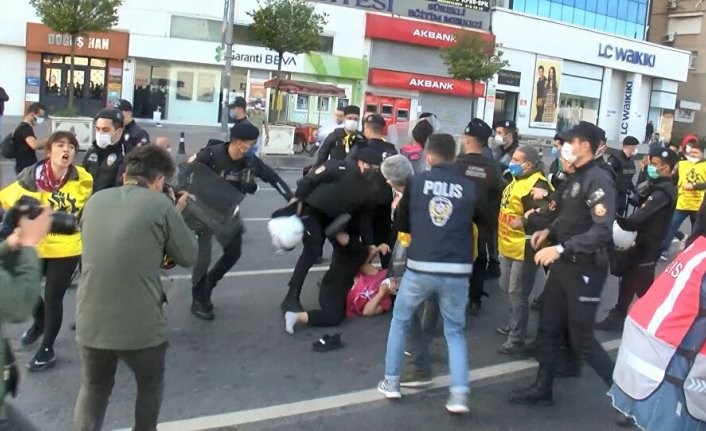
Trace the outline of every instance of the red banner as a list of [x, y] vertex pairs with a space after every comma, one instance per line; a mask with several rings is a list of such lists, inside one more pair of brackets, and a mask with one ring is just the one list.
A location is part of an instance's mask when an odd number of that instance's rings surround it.
[[368, 14], [366, 21], [366, 38], [399, 42], [416, 45], [441, 48], [450, 46], [455, 42], [457, 34], [461, 32], [474, 35], [483, 40], [495, 43], [495, 36], [488, 32], [479, 31], [465, 30], [454, 27], [398, 18], [394, 18], [382, 15]]
[[470, 81], [413, 73], [401, 72], [379, 69], [370, 69], [369, 74], [368, 83], [375, 86], [406, 89], [432, 93], [444, 94], [465, 97], [474, 97], [479, 98], [485, 96], [485, 84], [476, 82], [474, 92]]

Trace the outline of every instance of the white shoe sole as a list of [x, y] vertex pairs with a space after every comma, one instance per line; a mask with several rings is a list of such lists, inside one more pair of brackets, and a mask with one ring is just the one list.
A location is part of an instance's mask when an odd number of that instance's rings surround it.
[[457, 405], [446, 405], [446, 408], [449, 413], [454, 414], [469, 414], [470, 412], [469, 408], [467, 406]]
[[386, 391], [380, 388], [377, 388], [378, 392], [382, 394], [386, 399], [401, 399], [401, 393], [399, 392]]

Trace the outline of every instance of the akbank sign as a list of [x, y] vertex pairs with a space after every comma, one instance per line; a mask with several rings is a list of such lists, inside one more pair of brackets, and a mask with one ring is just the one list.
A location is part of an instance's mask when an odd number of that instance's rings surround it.
[[616, 46], [609, 44], [599, 44], [598, 56], [604, 58], [611, 59], [613, 58], [617, 61], [654, 68], [656, 61], [656, 55]]

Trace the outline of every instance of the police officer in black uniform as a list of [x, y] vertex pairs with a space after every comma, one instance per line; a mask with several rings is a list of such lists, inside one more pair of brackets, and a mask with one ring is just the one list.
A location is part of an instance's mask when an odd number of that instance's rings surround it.
[[490, 225], [478, 230], [478, 251], [470, 281], [469, 293], [470, 297], [470, 315], [478, 315], [481, 308], [481, 299], [484, 294], [484, 282], [489, 261], [488, 250], [493, 241], [492, 234], [497, 231], [497, 224], [502, 188], [502, 182], [497, 163], [490, 157], [483, 155], [488, 141], [493, 132], [489, 125], [480, 119], [474, 117], [465, 129], [461, 141], [463, 153], [457, 159], [457, 163], [461, 168], [464, 175], [474, 181], [476, 185], [476, 191], [479, 196], [479, 201], [484, 203], [479, 209], [486, 210], [487, 214], [485, 218], [489, 221]]
[[101, 190], [114, 187], [121, 183], [121, 167], [126, 151], [122, 138], [124, 119], [122, 112], [116, 109], [107, 108], [98, 112], [95, 118], [95, 131], [96, 137], [91, 146], [87, 151], [84, 158], [83, 167], [93, 176], [93, 193]]
[[[281, 305], [282, 311], [300, 312], [304, 311], [299, 300], [300, 295], [307, 273], [320, 256], [326, 229], [346, 214], [353, 216], [360, 222], [360, 235], [364, 244], [369, 247], [375, 247], [372, 230], [372, 216], [376, 192], [374, 187], [384, 153], [374, 147], [361, 148], [357, 155], [358, 159], [342, 161], [331, 159], [308, 174], [299, 181], [294, 201], [306, 229], [303, 241], [304, 248], [297, 262], [289, 284], [289, 290]], [[278, 211], [272, 217], [279, 215]]]
[[148, 133], [136, 123], [133, 117], [133, 108], [131, 103], [123, 98], [116, 102], [114, 107], [122, 112], [124, 120], [124, 126], [122, 139], [126, 153], [128, 153], [137, 147], [150, 143], [150, 137]]
[[626, 136], [622, 143], [623, 148], [620, 150], [609, 148], [607, 152], [606, 162], [611, 166], [615, 173], [615, 180], [617, 193], [616, 214], [624, 216], [628, 207], [628, 195], [636, 191], [633, 182], [633, 178], [636, 171], [635, 161], [633, 157], [639, 144], [638, 139], [632, 136]]
[[605, 319], [595, 325], [596, 329], [611, 331], [621, 331], [630, 305], [635, 295], [642, 297], [653, 283], [656, 264], [660, 257], [661, 243], [666, 235], [674, 212], [677, 198], [677, 188], [672, 179], [672, 173], [678, 161], [678, 155], [671, 150], [655, 147], [650, 154], [650, 163], [646, 169], [649, 179], [646, 185], [640, 184], [636, 211], [629, 217], [617, 216], [616, 221], [621, 228], [627, 231], [637, 232], [634, 246], [626, 251], [615, 250], [616, 256], [611, 262], [613, 274], [620, 277], [618, 302]]
[[344, 120], [343, 127], [335, 128], [323, 142], [318, 152], [315, 166], [320, 166], [326, 162], [329, 158], [337, 160], [345, 160], [348, 155], [356, 146], [365, 144], [365, 138], [362, 132], [358, 131], [360, 116], [360, 107], [353, 105], [349, 105], [343, 108], [344, 116]]
[[[259, 130], [248, 121], [233, 126], [230, 131], [230, 141], [206, 147], [190, 158], [188, 164], [200, 163], [209, 167], [242, 193], [255, 194], [258, 188], [255, 176], [272, 185], [284, 199], [291, 200], [292, 193], [288, 186], [274, 171], [255, 155], [248, 154], [249, 149], [255, 144], [259, 135]], [[241, 255], [242, 239], [241, 229], [224, 248], [223, 255], [209, 271], [208, 269], [211, 257], [213, 233], [205, 229], [198, 232], [198, 254], [192, 275], [192, 292], [193, 298], [191, 313], [203, 320], [210, 320], [214, 318], [211, 292], [216, 285], [235, 264]]]
[[594, 336], [593, 327], [595, 316], [608, 270], [607, 248], [612, 242], [612, 226], [615, 215], [615, 185], [608, 173], [596, 164], [595, 155], [602, 135], [597, 126], [584, 121], [567, 132], [566, 139], [572, 146], [572, 153], [565, 158], [575, 167], [575, 173], [569, 177], [562, 198], [562, 205], [558, 216], [549, 228], [533, 234], [532, 245], [537, 250], [549, 239], [556, 245], [541, 249], [536, 253], [535, 262], [542, 265], [552, 265], [545, 287], [545, 298], [541, 313], [538, 333], [539, 353], [539, 371], [535, 383], [527, 388], [513, 392], [510, 396], [510, 401], [517, 404], [548, 404], [552, 402], [553, 379], [562, 336], [567, 325], [572, 347], [599, 375], [609, 388], [612, 383], [613, 362]]

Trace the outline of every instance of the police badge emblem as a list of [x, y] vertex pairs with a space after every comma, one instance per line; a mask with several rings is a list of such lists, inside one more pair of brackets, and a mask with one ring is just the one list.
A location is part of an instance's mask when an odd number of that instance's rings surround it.
[[604, 204], [600, 203], [599, 203], [594, 206], [594, 214], [599, 217], [602, 217], [606, 215], [607, 211], [607, 210]]
[[124, 141], [127, 142], [130, 140], [130, 134], [124, 134]]
[[453, 206], [452, 202], [448, 199], [444, 197], [437, 196], [430, 200], [429, 207], [429, 213], [432, 221], [435, 226], [441, 227], [445, 226], [453, 212]]
[[106, 162], [109, 167], [113, 165], [116, 161], [117, 159], [117, 155], [115, 154], [110, 154], [107, 158]]

